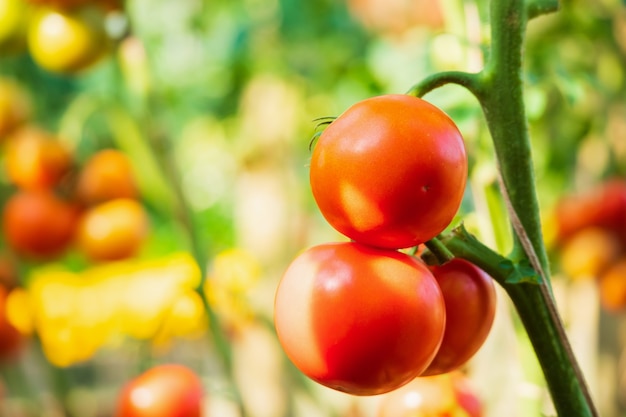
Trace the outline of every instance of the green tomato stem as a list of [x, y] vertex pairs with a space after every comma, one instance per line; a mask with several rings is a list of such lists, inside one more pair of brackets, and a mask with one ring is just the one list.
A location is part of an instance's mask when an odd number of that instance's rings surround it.
[[446, 72], [428, 77], [408, 92], [418, 97], [449, 82], [467, 87], [480, 101], [493, 141], [499, 170], [500, 187], [508, 209], [510, 222], [514, 232], [514, 247], [510, 257], [505, 257], [491, 250], [461, 229], [441, 238], [449, 251], [476, 264], [492, 276], [506, 291], [516, 308], [540, 363], [558, 415], [564, 417], [589, 417], [598, 415], [584, 378], [573, 353], [551, 291], [548, 257], [543, 240], [530, 140], [527, 127], [523, 91], [523, 56], [526, 25], [529, 19], [558, 9], [558, 0], [492, 0], [490, 4], [491, 37], [492, 42], [484, 71], [477, 74], [458, 72]]

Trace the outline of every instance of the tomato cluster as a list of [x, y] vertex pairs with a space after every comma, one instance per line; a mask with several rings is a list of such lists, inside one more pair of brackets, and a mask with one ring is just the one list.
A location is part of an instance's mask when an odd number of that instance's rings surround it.
[[598, 285], [601, 305], [608, 311], [613, 312], [623, 311], [626, 307], [626, 179], [614, 178], [601, 183], [591, 190], [563, 196], [554, 208], [555, 242], [553, 251], [562, 272], [571, 279], [595, 279]]
[[124, 153], [115, 149], [105, 149], [98, 151], [80, 165], [76, 160], [71, 150], [61, 138], [35, 125], [25, 118], [12, 120], [0, 134], [4, 159], [3, 167], [12, 191], [2, 207], [2, 228], [6, 243], [21, 257], [38, 260], [48, 260], [60, 257], [74, 244], [92, 261], [109, 261], [127, 258], [136, 254], [147, 236], [148, 228], [148, 216], [140, 201], [130, 161]]
[[293, 260], [283, 275], [276, 292], [274, 319], [278, 337], [288, 357], [305, 374], [320, 384], [355, 395], [376, 395], [395, 390], [419, 376], [443, 374], [459, 368], [475, 354], [487, 337], [495, 314], [495, 289], [491, 278], [474, 265], [459, 258], [431, 267], [417, 257], [400, 250], [416, 246], [436, 236], [450, 224], [459, 208], [466, 184], [467, 162], [463, 138], [453, 121], [438, 108], [421, 99], [405, 95], [384, 95], [359, 102], [330, 123], [319, 137], [312, 155], [310, 173], [312, 192], [319, 209], [332, 226], [353, 241], [323, 244], [307, 249]]
[[0, 5], [0, 54], [14, 53], [27, 50], [38, 65], [48, 71], [64, 74], [75, 74], [90, 68], [110, 53], [113, 45], [113, 37], [107, 32], [106, 20], [110, 13], [122, 11], [122, 4], [116, 0], [4, 0]]

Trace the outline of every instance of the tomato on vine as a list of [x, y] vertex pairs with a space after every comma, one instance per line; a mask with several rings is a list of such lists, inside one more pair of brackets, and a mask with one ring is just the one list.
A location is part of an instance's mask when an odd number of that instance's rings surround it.
[[202, 403], [204, 392], [202, 382], [196, 373], [183, 365], [173, 364], [165, 364], [151, 368], [127, 383], [119, 395], [117, 409], [114, 417], [202, 417]]
[[430, 239], [445, 229], [458, 211], [464, 193], [467, 176], [467, 159], [463, 138], [454, 122], [440, 109], [424, 100], [407, 95], [393, 94], [369, 98], [353, 105], [325, 128], [315, 145], [310, 163], [310, 182], [314, 198], [322, 214], [333, 227], [352, 240], [375, 246], [394, 249], [412, 247]]
[[461, 258], [455, 258], [443, 264], [430, 268], [442, 292], [446, 311], [446, 323], [443, 339], [436, 356], [422, 375], [430, 375], [443, 374], [457, 369], [466, 363], [481, 348], [490, 332], [495, 317], [496, 301], [496, 295], [495, 286], [491, 277], [475, 265]]
[[2, 214], [2, 228], [7, 244], [20, 255], [36, 259], [50, 259], [61, 255], [72, 243], [77, 220], [79, 215], [79, 210], [72, 204], [58, 197], [51, 190], [22, 190], [9, 197], [4, 206]]
[[317, 245], [303, 252], [288, 267], [279, 284], [275, 299], [274, 321], [279, 340], [288, 357], [307, 376], [321, 384], [337, 390], [356, 395], [376, 395], [393, 390], [408, 382], [424, 371], [433, 359], [442, 340], [445, 322], [445, 308], [441, 291], [428, 267], [416, 258], [397, 251], [376, 248], [352, 242]]

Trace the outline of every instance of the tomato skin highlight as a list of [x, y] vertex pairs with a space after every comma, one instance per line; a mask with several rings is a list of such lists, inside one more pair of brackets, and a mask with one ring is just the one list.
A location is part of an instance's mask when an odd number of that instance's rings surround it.
[[406, 95], [392, 94], [369, 98], [353, 105], [330, 124], [320, 135], [312, 154], [310, 170], [310, 182], [313, 195], [320, 210], [328, 222], [341, 233], [353, 240], [374, 246], [395, 249], [413, 247], [434, 237], [449, 225], [460, 206], [467, 179], [467, 159], [463, 138], [455, 124], [444, 112], [424, 100]]
[[422, 375], [427, 376], [447, 373], [459, 368], [472, 358], [482, 346], [489, 334], [495, 317], [496, 303], [496, 293], [495, 286], [491, 277], [475, 265], [463, 259], [455, 258], [444, 264], [430, 268], [442, 291], [446, 312], [446, 326], [442, 343], [434, 359]]
[[128, 383], [123, 389], [119, 397], [117, 411], [114, 417], [202, 417], [202, 410], [203, 386], [198, 376], [191, 370], [184, 366], [176, 364], [165, 364], [151, 368]]
[[376, 395], [396, 389], [416, 377], [429, 365], [441, 342], [445, 323], [445, 309], [440, 289], [426, 265], [414, 258], [400, 252], [375, 248], [353, 242], [321, 244], [308, 249], [295, 259], [286, 270], [278, 287], [275, 300], [275, 325], [279, 340], [291, 361], [307, 376], [325, 386], [354, 395]]

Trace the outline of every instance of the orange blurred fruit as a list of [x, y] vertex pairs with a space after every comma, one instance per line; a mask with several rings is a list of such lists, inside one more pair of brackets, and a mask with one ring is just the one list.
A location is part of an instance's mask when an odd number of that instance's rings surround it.
[[600, 302], [603, 308], [610, 312], [618, 312], [623, 310], [626, 306], [626, 258], [622, 258], [608, 269], [600, 278], [598, 282]]
[[597, 227], [587, 227], [571, 235], [568, 240], [564, 242], [560, 250], [560, 264], [562, 272], [571, 279], [584, 278], [596, 278], [614, 261], [618, 258], [622, 251], [622, 246], [619, 239], [616, 234], [611, 231]]
[[7, 174], [11, 182], [20, 187], [29, 189], [44, 188], [50, 188], [58, 184], [61, 180], [70, 170], [73, 162], [71, 153], [58, 138], [36, 127], [28, 126], [15, 131], [7, 140], [5, 157]]
[[118, 198], [128, 198], [132, 199], [137, 198], [138, 194], [131, 162], [124, 152], [113, 149], [105, 149], [94, 154], [85, 164], [79, 173], [76, 186], [76, 195], [78, 200], [85, 205], [93, 205]]
[[138, 201], [131, 199], [115, 199], [93, 206], [84, 213], [79, 223], [77, 233], [77, 244], [87, 257], [94, 261], [107, 261], [118, 260], [131, 257], [137, 254], [146, 238], [149, 230], [149, 221], [146, 211]]

